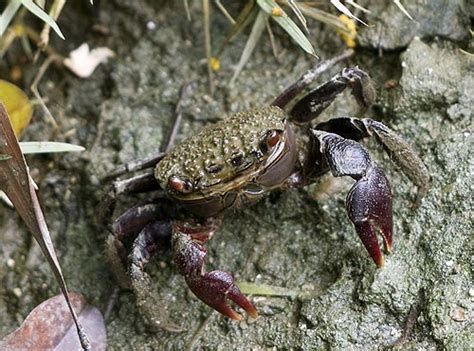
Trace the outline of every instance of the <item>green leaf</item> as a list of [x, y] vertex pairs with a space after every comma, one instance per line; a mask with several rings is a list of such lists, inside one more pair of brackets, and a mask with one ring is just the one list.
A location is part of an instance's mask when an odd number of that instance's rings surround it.
[[282, 287], [265, 284], [261, 284], [246, 282], [236, 282], [237, 285], [242, 292], [242, 293], [247, 294], [266, 296], [282, 296], [295, 297], [299, 294], [297, 291]]
[[[310, 42], [305, 35], [294, 22], [281, 8], [274, 0], [256, 0], [261, 9], [271, 16], [290, 36], [303, 50], [312, 55], [318, 57], [315, 53], [314, 49]], [[277, 16], [272, 15], [272, 11], [277, 8], [281, 15]]]
[[38, 17], [46, 23], [57, 33], [60, 38], [65, 39], [64, 36], [55, 21], [45, 12], [37, 5], [31, 0], [21, 0], [21, 3], [32, 13]]
[[1, 37], [6, 29], [18, 10], [21, 5], [21, 0], [11, 0], [7, 5], [0, 17], [0, 37]]
[[23, 154], [49, 153], [66, 152], [80, 152], [86, 150], [82, 146], [59, 142], [51, 142], [41, 141], [39, 142], [20, 142], [20, 147]]

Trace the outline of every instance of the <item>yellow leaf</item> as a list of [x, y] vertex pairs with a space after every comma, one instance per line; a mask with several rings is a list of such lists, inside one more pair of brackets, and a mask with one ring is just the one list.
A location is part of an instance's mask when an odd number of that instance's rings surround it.
[[347, 31], [342, 31], [338, 30], [336, 31], [337, 33], [343, 40], [349, 48], [354, 48], [356, 45], [357, 29], [356, 22], [345, 15], [340, 15], [339, 18], [342, 23], [346, 26]]
[[273, 8], [272, 8], [271, 12], [272, 16], [276, 16], [278, 17], [283, 16], [283, 10], [279, 7], [275, 7]]
[[211, 57], [209, 61], [211, 67], [213, 71], [219, 71], [220, 69], [220, 60], [216, 57]]
[[33, 108], [27, 96], [23, 91], [13, 84], [7, 81], [0, 79], [0, 101], [4, 104], [9, 115], [15, 133], [18, 139], [20, 137], [24, 129], [29, 123], [32, 117]]

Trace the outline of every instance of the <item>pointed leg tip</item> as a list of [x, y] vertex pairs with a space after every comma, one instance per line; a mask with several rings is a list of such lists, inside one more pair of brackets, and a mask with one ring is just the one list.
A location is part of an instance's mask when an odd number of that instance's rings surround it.
[[229, 312], [225, 314], [228, 317], [233, 320], [237, 321], [241, 321], [243, 319], [242, 315], [241, 315], [235, 311], [234, 310], [230, 310]]
[[249, 316], [254, 319], [257, 319], [258, 317], [258, 312], [256, 308], [252, 305], [252, 307], [251, 308], [247, 308], [246, 311]]
[[382, 254], [380, 257], [374, 258], [374, 261], [377, 267], [378, 268], [382, 268], [384, 266], [385, 262], [384, 256]]
[[254, 305], [245, 297], [244, 296], [244, 301], [235, 302], [239, 305], [239, 306], [245, 310], [245, 311], [251, 318], [256, 319], [258, 316], [258, 312]]

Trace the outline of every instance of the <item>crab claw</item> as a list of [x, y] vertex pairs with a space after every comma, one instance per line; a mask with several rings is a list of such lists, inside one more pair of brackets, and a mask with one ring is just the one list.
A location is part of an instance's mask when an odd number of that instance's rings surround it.
[[242, 316], [230, 307], [231, 306], [227, 303], [227, 299], [231, 300], [246, 311], [252, 318], [257, 318], [258, 314], [256, 309], [250, 301], [243, 295], [238, 287], [234, 283], [233, 277], [228, 273], [221, 271], [214, 271], [198, 276], [191, 276], [186, 278], [186, 281], [192, 292], [200, 299], [210, 307], [232, 319], [237, 320], [242, 320]]
[[368, 252], [378, 267], [384, 266], [384, 257], [380, 249], [376, 234], [376, 230], [380, 232], [383, 238], [385, 249], [389, 254], [392, 249], [392, 233], [393, 229], [392, 210], [392, 194], [389, 182], [382, 170], [375, 166], [369, 168], [364, 176], [358, 180], [349, 193], [346, 202], [346, 208], [350, 219], [354, 224], [356, 231]]
[[[185, 280], [190, 289], [196, 296], [213, 309], [234, 320], [241, 320], [242, 316], [230, 307], [227, 300], [229, 299], [245, 310], [251, 317], [257, 318], [258, 314], [256, 309], [253, 305], [241, 292], [234, 282], [234, 278], [229, 273], [217, 270], [209, 272], [205, 272], [205, 258], [207, 251], [202, 244], [208, 239], [203, 231], [199, 232], [191, 228], [177, 227], [173, 235], [173, 245], [175, 253], [175, 260], [176, 266], [181, 274], [185, 277]], [[212, 231], [207, 233], [207, 237], [211, 236]], [[199, 238], [199, 240], [193, 239], [192, 236]]]

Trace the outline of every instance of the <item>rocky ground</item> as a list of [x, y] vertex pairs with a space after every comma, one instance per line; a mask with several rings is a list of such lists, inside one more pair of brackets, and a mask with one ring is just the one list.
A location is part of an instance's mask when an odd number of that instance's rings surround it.
[[[208, 349], [290, 348], [301, 349], [378, 349], [398, 344], [401, 349], [472, 349], [474, 345], [474, 267], [473, 226], [474, 126], [474, 60], [459, 49], [474, 52], [469, 26], [473, 12], [464, 1], [418, 1], [406, 8], [417, 21], [410, 21], [393, 5], [372, 5], [371, 28], [361, 29], [356, 57], [320, 78], [325, 80], [344, 66], [357, 64], [374, 76], [380, 97], [368, 116], [384, 122], [409, 141], [424, 160], [431, 176], [430, 191], [416, 210], [411, 207], [416, 190], [372, 140], [366, 144], [390, 178], [394, 193], [394, 254], [387, 256], [385, 268], [376, 269], [359, 241], [344, 211], [345, 195], [352, 184], [343, 181], [342, 190], [328, 197], [318, 195], [318, 186], [274, 194], [253, 207], [228, 216], [223, 227], [209, 245], [208, 266], [234, 272], [237, 280], [285, 287], [298, 294], [294, 298], [265, 296], [252, 298], [262, 315], [255, 321], [232, 322], [212, 312], [189, 292], [174, 268], [169, 253], [159, 257], [148, 269], [155, 282], [159, 302], [169, 307], [172, 318], [186, 328], [183, 333], [149, 332], [130, 292], [122, 291], [107, 323], [109, 349], [177, 349], [198, 347]], [[118, 0], [101, 5], [99, 18], [90, 12], [89, 21], [99, 21], [110, 29], [110, 36], [79, 32], [62, 44], [66, 52], [86, 40], [93, 46], [107, 45], [116, 51], [117, 57], [86, 80], [80, 80], [61, 70], [52, 70], [41, 88], [53, 112], [59, 115], [63, 131], [74, 129], [64, 140], [87, 146], [85, 154], [29, 158], [30, 166], [41, 170], [37, 180], [44, 209], [69, 286], [104, 311], [116, 284], [108, 269], [103, 250], [107, 232], [98, 222], [96, 214], [109, 184], [102, 180], [119, 164], [157, 151], [169, 128], [181, 83], [192, 80], [191, 93], [184, 103], [184, 121], [179, 134], [180, 139], [195, 132], [206, 123], [224, 118], [227, 114], [265, 104], [316, 62], [301, 51], [276, 29], [280, 58], [274, 58], [267, 38], [263, 36], [252, 58], [232, 88], [228, 84], [245, 42], [242, 37], [226, 49], [221, 59], [221, 70], [215, 75], [216, 91], [210, 96], [203, 56], [203, 36], [198, 5], [189, 23], [179, 3], [159, 7], [133, 1]], [[59, 292], [43, 255], [12, 210], [4, 207], [0, 213], [0, 336], [9, 333], [38, 303]], [[324, 59], [343, 51], [343, 44], [330, 28], [310, 23], [317, 53]], [[342, 95], [323, 117], [354, 115], [358, 108], [349, 93]], [[51, 135], [39, 118], [30, 127], [26, 138], [37, 140]], [[213, 19], [213, 41], [221, 42], [227, 23], [216, 13]], [[66, 34], [70, 30], [77, 8], [67, 10], [59, 24]], [[148, 19], [157, 24], [156, 30], [145, 30]], [[134, 203], [133, 199], [124, 200], [119, 210]]]

